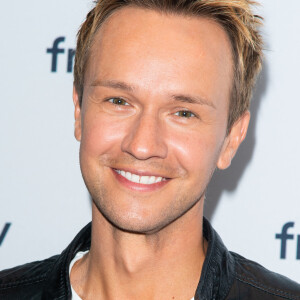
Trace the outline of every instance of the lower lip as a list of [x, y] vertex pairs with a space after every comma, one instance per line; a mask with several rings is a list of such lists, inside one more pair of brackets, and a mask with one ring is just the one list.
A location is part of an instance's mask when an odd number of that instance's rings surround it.
[[143, 192], [148, 192], [155, 191], [162, 188], [163, 187], [170, 181], [170, 179], [164, 180], [163, 181], [151, 184], [143, 184], [137, 183], [130, 181], [121, 175], [117, 173], [113, 168], [112, 171], [118, 181], [119, 182], [124, 186], [132, 190]]

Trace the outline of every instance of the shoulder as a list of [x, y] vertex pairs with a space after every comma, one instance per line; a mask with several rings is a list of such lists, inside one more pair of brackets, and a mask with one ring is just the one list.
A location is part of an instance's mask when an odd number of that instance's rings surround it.
[[238, 292], [241, 299], [249, 299], [249, 295], [253, 295], [253, 299], [281, 299], [300, 300], [300, 285], [284, 276], [268, 270], [259, 264], [253, 261], [247, 259], [235, 253], [230, 252], [235, 262], [235, 271], [234, 276], [235, 280], [232, 288], [237, 290], [234, 292]]
[[22, 299], [40, 299], [41, 292], [48, 273], [52, 268], [58, 257], [57, 255], [42, 261], [36, 261], [12, 268], [0, 271], [0, 299], [21, 299], [18, 297], [22, 296]]

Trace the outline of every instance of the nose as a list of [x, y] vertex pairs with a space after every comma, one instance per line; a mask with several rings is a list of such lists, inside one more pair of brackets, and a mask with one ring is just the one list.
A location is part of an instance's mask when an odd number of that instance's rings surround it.
[[167, 156], [168, 149], [164, 139], [163, 130], [161, 122], [158, 117], [149, 114], [147, 115], [142, 115], [135, 119], [129, 127], [126, 135], [122, 142], [122, 151], [128, 153], [136, 158], [136, 159], [143, 160], [156, 157], [157, 158], [166, 158]]

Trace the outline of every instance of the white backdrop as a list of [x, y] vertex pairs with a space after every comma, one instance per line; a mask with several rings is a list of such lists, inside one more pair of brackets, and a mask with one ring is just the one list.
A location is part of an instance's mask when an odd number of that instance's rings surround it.
[[[49, 1], [29, 0], [25, 1], [5, 1], [0, 6], [1, 45], [0, 50], [0, 251], [0, 269], [47, 257], [61, 252], [76, 234], [91, 218], [91, 206], [89, 197], [80, 174], [78, 155], [79, 146], [73, 136], [72, 73], [67, 72], [68, 50], [75, 48], [75, 36], [78, 28], [92, 4], [92, 0], [55, 0]], [[258, 83], [251, 107], [252, 121], [247, 138], [229, 169], [215, 174], [207, 194], [206, 213], [228, 248], [256, 261], [273, 270], [300, 282], [300, 212], [299, 205], [300, 127], [299, 123], [300, 99], [299, 95], [300, 45], [300, 2], [295, 0], [262, 0], [258, 12], [265, 17], [264, 35], [266, 42], [264, 70]], [[57, 71], [51, 72], [52, 55], [46, 52], [58, 37], [65, 37], [64, 41], [57, 46], [65, 51], [58, 54]], [[281, 240], [274, 237], [281, 232], [284, 225], [293, 221], [287, 231], [291, 236], [286, 242], [285, 258], [280, 258]]]

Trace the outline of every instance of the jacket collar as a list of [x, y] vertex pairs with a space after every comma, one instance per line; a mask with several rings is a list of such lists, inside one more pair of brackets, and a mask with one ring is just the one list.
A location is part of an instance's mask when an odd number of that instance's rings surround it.
[[[224, 245], [220, 237], [212, 227], [208, 220], [204, 218], [203, 221], [203, 235], [208, 242], [208, 246], [205, 260], [202, 269], [200, 281], [197, 287], [195, 295], [195, 300], [200, 300], [224, 299], [228, 293], [233, 282], [234, 266], [233, 258], [232, 257]], [[42, 296], [42, 300], [65, 299], [71, 299], [71, 289], [69, 275], [69, 266], [71, 261], [78, 251], [85, 251], [89, 249], [91, 244], [91, 223], [88, 223], [77, 235], [71, 243], [62, 253], [58, 258], [52, 270], [48, 273], [47, 280]]]
[[80, 231], [69, 245], [59, 256], [54, 266], [48, 274], [45, 285], [42, 295], [41, 300], [47, 300], [70, 299], [72, 295], [69, 274], [69, 267], [72, 260], [78, 251], [85, 251], [90, 249], [91, 241], [91, 222]]
[[220, 237], [214, 229], [206, 218], [203, 218], [203, 234], [204, 238], [208, 241], [208, 246], [206, 255], [204, 263], [202, 269], [200, 281], [196, 290], [195, 300], [211, 300], [216, 299], [220, 300], [225, 299], [233, 283], [234, 277], [234, 263], [233, 259], [231, 255], [223, 243]]

